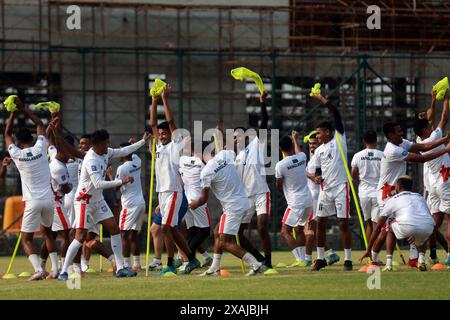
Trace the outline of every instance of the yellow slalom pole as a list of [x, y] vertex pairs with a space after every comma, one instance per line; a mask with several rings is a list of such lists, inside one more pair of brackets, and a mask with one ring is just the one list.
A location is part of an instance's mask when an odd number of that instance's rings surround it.
[[[215, 132], [213, 135], [214, 139], [216, 155], [221, 149], [218, 140], [217, 135]], [[241, 258], [241, 267], [242, 273], [246, 274], [245, 273], [245, 269], [243, 260]], [[240, 248], [240, 242], [238, 234], [237, 236], [236, 234], [235, 239], [237, 244]]]
[[151, 165], [151, 169], [149, 199], [149, 205], [148, 218], [147, 233], [146, 254], [146, 277], [148, 277], [149, 267], [148, 269], [149, 264], [150, 246], [151, 234], [150, 230], [151, 226], [151, 220], [153, 197], [154, 182], [155, 160], [156, 138], [152, 138], [152, 150], [151, 157], [152, 155]]
[[[102, 255], [99, 255], [99, 271], [102, 272], [103, 272], [103, 259]], [[104, 225], [100, 224], [100, 228], [99, 230], [100, 236], [99, 234], [100, 238], [100, 241], [102, 244], [103, 240], [103, 226]]]
[[17, 240], [15, 248], [6, 272], [3, 278], [6, 279], [16, 278], [15, 275], [11, 275], [10, 273], [12, 266], [14, 260], [18, 250], [21, 240], [22, 235], [20, 231], [19, 233], [18, 240]]

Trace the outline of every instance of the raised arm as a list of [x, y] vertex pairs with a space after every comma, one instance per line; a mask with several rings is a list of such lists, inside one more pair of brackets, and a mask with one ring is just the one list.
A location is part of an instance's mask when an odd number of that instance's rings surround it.
[[170, 85], [167, 85], [162, 94], [162, 98], [163, 102], [165, 117], [167, 122], [168, 122], [171, 133], [173, 133], [177, 128], [175, 124], [173, 114], [170, 107], [168, 102], [168, 98], [170, 94], [172, 89], [171, 89]]
[[336, 107], [328, 100], [321, 95], [319, 94], [315, 94], [312, 96], [322, 104], [327, 107], [329, 111], [333, 114], [335, 125], [336, 130], [343, 135], [345, 131], [344, 127], [340, 113]]
[[261, 117], [261, 124], [259, 128], [262, 129], [267, 129], [268, 127], [268, 114], [266, 104], [265, 102], [267, 97], [268, 93], [267, 91], [262, 91], [264, 92], [260, 95], [260, 99]]
[[[450, 152], [450, 142], [446, 147], [437, 151], [429, 153], [424, 154], [420, 154], [414, 153], [409, 152], [406, 161], [411, 162], [413, 162], [424, 163], [437, 158], [449, 152]], [[442, 142], [438, 144], [438, 145], [442, 144]], [[442, 140], [443, 139], [439, 139], [438, 141]]]
[[291, 137], [293, 141], [295, 152], [296, 154], [302, 152], [302, 148], [298, 142], [299, 137], [300, 135], [298, 131], [293, 130], [291, 134]]
[[431, 142], [423, 143], [414, 143], [410, 149], [409, 151], [410, 153], [421, 152], [425, 152], [435, 148], [436, 147], [444, 143], [445, 143], [449, 142], [450, 138], [449, 134], [445, 135], [447, 136], [441, 137], [443, 138]]
[[15, 112], [11, 112], [7, 120], [4, 134], [5, 138], [6, 147], [8, 148], [11, 144], [14, 144], [14, 141], [12, 136], [14, 124], [15, 114]]
[[439, 128], [443, 131], [447, 124], [448, 120], [449, 106], [450, 90], [447, 90], [445, 95], [444, 100], [442, 112], [440, 122], [439, 120], [438, 128]]
[[16, 98], [16, 104], [18, 109], [26, 114], [27, 117], [35, 124], [36, 128], [36, 132], [39, 137], [39, 135], [43, 135], [45, 134], [45, 130], [44, 125], [40, 118], [33, 113], [23, 105], [22, 101], [18, 98]]
[[122, 148], [112, 149], [112, 153], [111, 158], [115, 158], [122, 157], [126, 156], [134, 152], [140, 148], [145, 145], [146, 141], [151, 137], [150, 133], [146, 132], [145, 132], [142, 139], [139, 141], [131, 145]]
[[158, 99], [159, 97], [152, 96], [152, 103], [150, 113], [150, 125], [152, 132], [155, 137], [158, 137], [157, 122], [157, 107]]

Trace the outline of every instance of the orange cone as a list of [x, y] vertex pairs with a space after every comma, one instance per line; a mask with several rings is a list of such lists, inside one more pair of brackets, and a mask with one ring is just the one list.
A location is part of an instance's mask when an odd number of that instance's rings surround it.
[[367, 270], [370, 265], [371, 264], [365, 264], [365, 265], [361, 267], [358, 271], [359, 272], [367, 272]]
[[446, 269], [444, 265], [440, 263], [434, 265], [433, 266], [431, 269], [434, 270], [444, 270]]
[[224, 269], [223, 268], [220, 272], [221, 276], [230, 276], [231, 274], [228, 270]]

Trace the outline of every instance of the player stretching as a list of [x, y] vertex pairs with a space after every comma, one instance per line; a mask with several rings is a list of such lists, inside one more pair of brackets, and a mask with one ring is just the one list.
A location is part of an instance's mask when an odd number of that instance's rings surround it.
[[[304, 267], [307, 265], [305, 259], [305, 245], [306, 241], [305, 237], [304, 228], [313, 210], [313, 201], [307, 183], [306, 163], [307, 159], [305, 154], [301, 152], [301, 148], [298, 142], [299, 133], [293, 130], [292, 137], [286, 136], [280, 140], [280, 149], [285, 154], [285, 158], [276, 164], [275, 171], [276, 185], [278, 189], [282, 189], [287, 202], [287, 208], [283, 216], [281, 232], [282, 236], [285, 240], [299, 265]], [[292, 230], [296, 225], [296, 238], [293, 237]]]
[[190, 249], [185, 239], [176, 227], [179, 221], [178, 215], [183, 197], [181, 184], [179, 180], [179, 159], [183, 145], [183, 137], [175, 135], [174, 131], [177, 129], [174, 120], [173, 115], [168, 103], [168, 97], [171, 91], [170, 86], [167, 86], [162, 94], [162, 97], [166, 122], [157, 125], [157, 103], [158, 97], [152, 96], [152, 103], [150, 115], [150, 124], [154, 136], [159, 138], [156, 148], [156, 154], [151, 156], [156, 156], [155, 165], [156, 187], [156, 191], [158, 195], [159, 206], [162, 218], [162, 230], [168, 258], [167, 267], [161, 271], [163, 274], [169, 272], [177, 273], [177, 270], [174, 265], [174, 249], [173, 245], [176, 244], [186, 255], [189, 261], [184, 270], [188, 273], [201, 266], [200, 262], [195, 258], [195, 254]]
[[135, 271], [124, 268], [120, 232], [113, 215], [103, 197], [102, 190], [108, 188], [112, 188], [133, 182], [133, 178], [129, 176], [121, 180], [117, 179], [113, 181], [105, 181], [104, 179], [108, 163], [111, 159], [125, 156], [135, 151], [144, 145], [151, 135], [144, 132], [143, 139], [136, 143], [125, 148], [115, 149], [109, 148], [109, 133], [105, 130], [97, 130], [92, 135], [92, 143], [93, 147], [86, 153], [81, 170], [75, 205], [76, 235], [69, 247], [64, 265], [58, 278], [64, 281], [68, 279], [67, 269], [72, 263], [75, 256], [85, 240], [89, 229], [94, 224], [101, 223], [106, 230], [111, 234], [111, 245], [117, 266], [116, 277], [122, 277], [137, 276]]
[[[121, 199], [122, 208], [119, 219], [119, 227], [121, 231], [125, 268], [131, 268], [130, 251], [133, 255], [133, 270], [137, 271], [141, 270], [140, 257], [138, 238], [138, 234], [141, 229], [145, 212], [145, 202], [142, 191], [141, 178], [141, 160], [136, 154], [130, 154], [120, 159], [123, 164], [117, 168], [116, 179], [123, 179], [128, 176], [133, 177], [134, 181], [130, 184], [121, 186], [120, 190], [122, 194]], [[127, 147], [131, 143], [122, 143], [120, 147]]]
[[367, 131], [364, 136], [363, 140], [365, 144], [366, 148], [354, 155], [351, 164], [352, 169], [351, 173], [353, 181], [359, 184], [358, 189], [358, 193], [360, 204], [366, 224], [366, 236], [368, 240], [371, 236], [372, 231], [378, 220], [380, 212], [377, 200], [377, 187], [380, 176], [380, 169], [383, 152], [376, 149], [377, 139], [377, 134], [373, 131]]
[[[247, 193], [251, 206], [242, 221], [239, 233], [240, 245], [246, 250], [252, 253], [258, 260], [263, 263], [266, 269], [272, 269], [271, 254], [271, 245], [269, 233], [270, 197], [270, 191], [268, 187], [265, 174], [264, 153], [263, 151], [266, 146], [266, 140], [261, 138], [255, 137], [248, 143], [239, 139], [239, 129], [245, 131], [245, 128], [236, 128], [234, 134], [234, 146], [237, 153], [235, 164], [239, 175]], [[263, 244], [264, 256], [254, 247], [244, 235], [244, 232], [248, 227], [256, 211], [257, 217], [257, 221], [258, 231]], [[261, 121], [260, 129], [267, 129], [268, 116], [265, 101], [268, 93], [265, 91], [260, 95]]]
[[50, 170], [48, 162], [47, 143], [44, 133], [44, 126], [41, 120], [24, 106], [20, 99], [16, 97], [15, 102], [19, 111], [23, 112], [36, 126], [37, 138], [36, 143], [29, 129], [23, 128], [19, 129], [15, 134], [17, 141], [16, 146], [12, 136], [14, 120], [17, 112], [12, 112], [7, 121], [5, 131], [5, 141], [10, 155], [20, 174], [22, 186], [24, 209], [21, 228], [23, 248], [30, 261], [33, 266], [35, 273], [31, 276], [30, 280], [43, 280], [47, 275], [40, 265], [38, 257], [34, 252], [33, 243], [33, 239], [34, 233], [40, 230], [41, 226], [44, 233], [45, 241], [52, 263], [52, 269], [57, 271], [57, 256], [55, 242], [51, 229], [53, 221], [54, 207], [54, 197], [50, 185], [51, 179]]
[[[371, 257], [371, 250], [381, 230], [385, 224], [389, 225], [389, 237], [400, 239], [408, 239], [408, 242], [413, 243], [419, 248], [419, 270], [426, 271], [425, 253], [426, 247], [426, 242], [433, 232], [435, 224], [424, 198], [419, 194], [412, 192], [412, 179], [408, 176], [400, 176], [397, 180], [395, 187], [397, 194], [388, 199], [385, 204], [376, 226], [374, 229], [366, 251], [360, 261], [367, 257]], [[392, 256], [388, 257], [386, 265], [386, 270], [392, 271]], [[394, 240], [387, 245], [387, 251], [393, 252], [395, 244]]]
[[[441, 156], [424, 164], [424, 171], [428, 175], [423, 177], [426, 182], [429, 193], [428, 196], [428, 203], [436, 224], [435, 230], [430, 239], [430, 257], [433, 263], [438, 263], [436, 251], [436, 241], [438, 237], [444, 238], [439, 230], [445, 215], [450, 223], [450, 183], [449, 179], [450, 167], [450, 156], [446, 153]], [[415, 121], [414, 130], [418, 137], [416, 141], [419, 143], [423, 143], [435, 141], [443, 136], [443, 131], [448, 121], [449, 106], [450, 90], [445, 94], [441, 118], [436, 129], [433, 128], [434, 123], [435, 107], [436, 101], [435, 99], [436, 93], [432, 92], [432, 102], [431, 106], [426, 113], [426, 117]], [[450, 227], [447, 228], [447, 242], [445, 247], [445, 239], [440, 239], [444, 244], [444, 249], [448, 252], [448, 246], [450, 242]], [[446, 265], [450, 267], [450, 254], [447, 253]], [[433, 151], [444, 149], [443, 144], [432, 150]]]
[[316, 129], [319, 142], [322, 143], [315, 151], [316, 177], [316, 181], [321, 183], [321, 188], [318, 201], [318, 205], [317, 248], [318, 256], [312, 267], [311, 271], [317, 271], [327, 266], [324, 256], [324, 249], [326, 241], [326, 228], [328, 217], [337, 214], [338, 222], [344, 246], [345, 257], [344, 260], [344, 271], [352, 271], [351, 244], [351, 237], [350, 230], [348, 225], [350, 216], [349, 215], [350, 208], [349, 187], [343, 161], [340, 152], [336, 137], [338, 134], [343, 150], [345, 157], [347, 153], [346, 137], [343, 124], [338, 109], [325, 98], [319, 94], [315, 94], [314, 98], [327, 107], [334, 117], [335, 125], [335, 131], [333, 135], [333, 127], [331, 123], [327, 121], [320, 124]]
[[250, 265], [252, 269], [246, 274], [249, 276], [255, 275], [263, 271], [263, 267], [262, 263], [258, 262], [255, 257], [236, 244], [234, 238], [238, 233], [242, 219], [250, 206], [246, 192], [233, 163], [235, 154], [232, 150], [222, 150], [213, 158], [208, 154], [203, 154], [203, 159], [206, 164], [201, 173], [201, 191], [200, 198], [189, 203], [189, 208], [194, 210], [203, 205], [207, 202], [209, 195], [209, 190], [211, 190], [220, 203], [224, 211], [221, 217], [219, 225], [215, 229], [215, 238], [213, 262], [210, 268], [201, 275], [205, 276], [215, 276], [220, 275], [220, 263], [223, 250], [228, 251], [240, 259], [242, 259]]

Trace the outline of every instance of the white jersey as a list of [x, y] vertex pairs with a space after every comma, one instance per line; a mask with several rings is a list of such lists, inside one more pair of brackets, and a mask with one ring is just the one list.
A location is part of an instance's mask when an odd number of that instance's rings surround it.
[[[309, 189], [311, 193], [312, 198], [317, 200], [319, 196], [320, 190], [320, 185], [308, 178], [307, 180], [307, 184]], [[307, 164], [307, 170], [306, 168], [307, 173], [312, 174], [314, 175], [316, 171], [315, 160], [315, 154], [312, 154]]]
[[248, 145], [245, 149], [240, 151], [237, 156], [235, 162], [235, 166], [247, 192], [248, 196], [270, 192], [266, 181], [264, 159], [264, 144], [260, 143], [259, 137], [255, 137]]
[[117, 172], [116, 178], [121, 180], [128, 176], [132, 176], [134, 179], [133, 183], [126, 184], [121, 186], [120, 190], [122, 194], [121, 199], [122, 208], [132, 208], [137, 207], [145, 203], [142, 191], [141, 178], [141, 160], [138, 155], [132, 154], [132, 160], [124, 162], [121, 166], [118, 167]]
[[378, 184], [380, 177], [380, 171], [381, 161], [383, 157], [383, 152], [379, 150], [375, 149], [367, 149], [367, 148], [355, 154], [351, 162], [351, 166], [358, 168], [359, 176], [359, 184], [358, 193], [360, 197], [376, 197], [376, 193]]
[[347, 182], [347, 177], [345, 168], [343, 163], [336, 137], [338, 134], [341, 142], [345, 157], [347, 156], [347, 146], [345, 133], [341, 134], [337, 131], [335, 131], [335, 136], [327, 143], [320, 145], [315, 151], [315, 165], [317, 168], [321, 168], [323, 181], [322, 186], [322, 190], [327, 190], [339, 185]]
[[210, 188], [215, 196], [220, 202], [225, 212], [245, 212], [251, 207], [244, 187], [233, 163], [234, 161], [235, 153], [230, 150], [222, 150], [212, 159], [206, 164], [201, 173], [201, 188]]
[[178, 178], [179, 172], [179, 168], [178, 168], [180, 153], [183, 147], [183, 140], [181, 136], [178, 139], [171, 141], [165, 145], [158, 141], [156, 148], [155, 173], [156, 179], [156, 192], [160, 193], [163, 192], [182, 192], [182, 187]]
[[53, 146], [48, 147], [48, 153], [50, 157], [50, 164], [49, 164], [51, 176], [51, 183], [52, 189], [55, 199], [55, 201], [61, 204], [65, 194], [60, 191], [60, 186], [64, 184], [70, 183], [68, 170], [66, 164], [56, 159], [57, 149]]
[[37, 137], [37, 141], [33, 147], [22, 149], [13, 144], [8, 147], [8, 151], [20, 174], [22, 186], [23, 201], [36, 200], [45, 200], [54, 198], [51, 188], [51, 178], [48, 160], [47, 146], [47, 142], [45, 137], [41, 135]]
[[422, 228], [426, 225], [434, 226], [434, 220], [424, 198], [420, 194], [404, 191], [388, 199], [385, 204], [381, 216], [391, 217], [392, 216], [399, 224], [415, 226]]
[[205, 165], [200, 158], [193, 156], [181, 156], [179, 164], [179, 171], [184, 184], [184, 190], [187, 198], [189, 202], [193, 200], [198, 200], [200, 196], [202, 189], [200, 179], [202, 171]]
[[406, 174], [406, 165], [407, 167], [406, 159], [408, 155], [408, 152], [411, 148], [413, 144], [412, 142], [404, 139], [402, 143], [398, 146], [390, 142], [387, 143], [383, 153], [383, 157], [381, 161], [380, 172], [380, 177], [378, 185], [376, 190], [381, 190], [386, 184], [391, 187], [395, 185], [397, 179], [401, 176]]
[[72, 184], [74, 192], [75, 192], [78, 186], [79, 174], [79, 170], [81, 169], [81, 165], [83, 160], [78, 158], [74, 158], [76, 159], [69, 159], [69, 160], [66, 165], [69, 175], [69, 182]]
[[306, 172], [306, 155], [302, 152], [289, 156], [278, 162], [275, 167], [275, 177], [278, 179], [283, 179], [283, 191], [289, 208], [293, 209], [306, 208], [312, 207], [313, 205], [311, 194], [308, 187]]
[[103, 155], [99, 155], [91, 148], [85, 155], [81, 169], [80, 177], [75, 200], [78, 201], [82, 201], [94, 203], [104, 200], [102, 189], [117, 187], [122, 185], [122, 181], [117, 179], [113, 181], [105, 181], [107, 165], [111, 159], [126, 156], [134, 152], [145, 144], [145, 140], [140, 140], [140, 141], [132, 145], [123, 148], [117, 149], [108, 148], [107, 153]]
[[[428, 161], [424, 165], [424, 183], [429, 186], [434, 184], [441, 178], [441, 174], [442, 170], [450, 167], [450, 156], [446, 153], [435, 159]], [[443, 134], [441, 129], [437, 127], [431, 134], [428, 138], [423, 140], [419, 137], [415, 138], [417, 143], [426, 143], [433, 142], [442, 138]], [[446, 145], [442, 144], [433, 149], [426, 152], [422, 152], [422, 154], [426, 154], [438, 151], [444, 149]], [[425, 174], [427, 174], [427, 182], [425, 179]]]

